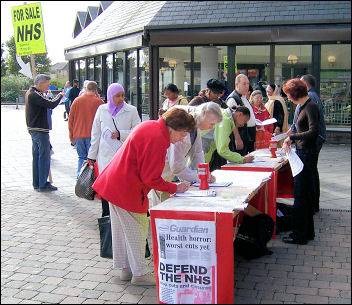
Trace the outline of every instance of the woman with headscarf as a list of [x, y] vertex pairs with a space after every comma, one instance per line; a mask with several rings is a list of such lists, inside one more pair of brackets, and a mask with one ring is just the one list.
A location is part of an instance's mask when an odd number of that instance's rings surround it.
[[[289, 127], [288, 126], [288, 110], [284, 98], [280, 95], [278, 87], [274, 84], [269, 84], [266, 89], [267, 96], [269, 101], [264, 105], [268, 111], [270, 115], [270, 119], [274, 117], [277, 121], [274, 125], [274, 131], [275, 135], [287, 132]], [[278, 142], [278, 147], [281, 147], [283, 140]]]
[[[91, 134], [91, 145], [88, 154], [88, 161], [93, 161], [97, 160], [99, 173], [103, 170], [110, 161], [116, 152], [115, 146], [111, 146], [103, 135], [108, 133], [111, 139], [114, 140], [124, 142], [127, 137], [133, 128], [141, 122], [138, 112], [136, 107], [128, 104], [124, 101], [125, 97], [125, 92], [123, 87], [118, 83], [112, 83], [107, 90], [108, 103], [100, 106], [97, 111], [93, 122]], [[102, 198], [102, 217], [109, 215], [109, 206], [107, 201]]]

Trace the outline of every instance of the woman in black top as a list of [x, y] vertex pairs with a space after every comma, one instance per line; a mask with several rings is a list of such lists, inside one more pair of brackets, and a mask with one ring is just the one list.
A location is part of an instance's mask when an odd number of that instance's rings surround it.
[[294, 177], [294, 201], [292, 219], [293, 217], [293, 231], [289, 236], [282, 239], [284, 243], [299, 244], [306, 244], [309, 240], [313, 240], [315, 236], [314, 229], [312, 198], [313, 192], [313, 161], [317, 153], [316, 142], [318, 135], [320, 118], [318, 105], [310, 100], [308, 95], [307, 88], [304, 82], [297, 78], [290, 80], [283, 85], [283, 90], [288, 97], [293, 103], [302, 105], [300, 111], [296, 124], [297, 130], [296, 134], [292, 134], [284, 141], [283, 148], [286, 152], [289, 150], [292, 142], [295, 141], [296, 145], [296, 152], [304, 165], [303, 170]]

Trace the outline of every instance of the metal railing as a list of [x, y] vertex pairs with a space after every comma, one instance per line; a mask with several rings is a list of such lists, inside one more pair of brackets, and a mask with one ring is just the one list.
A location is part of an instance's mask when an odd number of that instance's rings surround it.
[[324, 109], [325, 119], [326, 125], [350, 126], [351, 126], [351, 98], [346, 98], [336, 97], [338, 98], [321, 97]]

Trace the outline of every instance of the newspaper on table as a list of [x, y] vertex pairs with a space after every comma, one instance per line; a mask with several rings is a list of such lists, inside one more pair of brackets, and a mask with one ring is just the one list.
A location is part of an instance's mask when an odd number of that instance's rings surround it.
[[303, 169], [304, 165], [303, 163], [294, 150], [293, 151], [292, 148], [286, 153], [287, 158], [289, 161], [292, 173], [293, 178], [294, 177], [300, 173]]
[[107, 126], [102, 133], [102, 136], [105, 141], [111, 149], [113, 152], [117, 152], [118, 149], [122, 146], [122, 142], [121, 141], [117, 139], [113, 139], [111, 138], [112, 134], [112, 132]]

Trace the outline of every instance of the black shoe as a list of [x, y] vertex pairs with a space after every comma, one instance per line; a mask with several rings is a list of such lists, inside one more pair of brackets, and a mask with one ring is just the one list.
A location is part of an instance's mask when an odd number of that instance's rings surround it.
[[45, 188], [39, 188], [38, 191], [41, 192], [45, 192], [56, 191], [58, 188], [52, 185], [50, 185]]
[[307, 244], [307, 241], [302, 240], [298, 240], [294, 238], [290, 237], [283, 237], [282, 240], [284, 243], [293, 244], [298, 244], [303, 245]]

